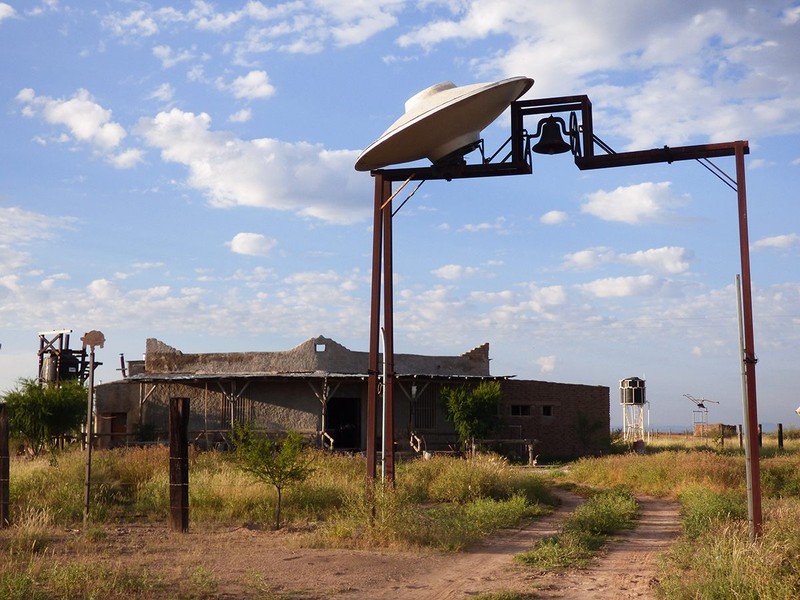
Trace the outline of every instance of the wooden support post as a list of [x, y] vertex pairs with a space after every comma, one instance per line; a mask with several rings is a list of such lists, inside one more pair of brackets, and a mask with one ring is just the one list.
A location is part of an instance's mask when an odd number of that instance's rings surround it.
[[0, 528], [8, 527], [10, 523], [9, 505], [10, 495], [10, 468], [9, 435], [7, 404], [0, 402]]
[[169, 418], [170, 438], [169, 470], [170, 502], [170, 530], [184, 532], [188, 531], [189, 522], [188, 451], [189, 398], [171, 398]]
[[783, 433], [783, 428], [782, 423], [778, 423], [777, 427], [778, 439], [778, 446], [779, 450], [783, 450], [784, 446]]

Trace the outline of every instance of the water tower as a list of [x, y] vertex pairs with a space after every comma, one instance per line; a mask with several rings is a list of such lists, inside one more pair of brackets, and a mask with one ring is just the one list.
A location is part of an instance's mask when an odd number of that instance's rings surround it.
[[637, 377], [632, 377], [620, 380], [620, 401], [623, 411], [623, 440], [633, 442], [644, 441], [644, 415], [646, 400], [645, 380]]

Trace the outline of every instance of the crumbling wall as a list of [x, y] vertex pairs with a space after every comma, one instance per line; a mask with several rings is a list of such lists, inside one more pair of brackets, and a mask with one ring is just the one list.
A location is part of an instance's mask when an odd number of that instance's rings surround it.
[[[145, 371], [151, 373], [192, 373], [196, 374], [249, 373], [286, 373], [323, 372], [349, 374], [363, 374], [368, 372], [368, 353], [353, 351], [327, 337], [316, 336], [289, 350], [272, 352], [201, 353], [191, 354], [182, 352], [154, 338], [147, 339], [145, 357]], [[395, 354], [395, 372], [402, 374], [467, 375], [489, 376], [489, 344], [485, 343], [459, 356], [427, 356], [404, 354]]]

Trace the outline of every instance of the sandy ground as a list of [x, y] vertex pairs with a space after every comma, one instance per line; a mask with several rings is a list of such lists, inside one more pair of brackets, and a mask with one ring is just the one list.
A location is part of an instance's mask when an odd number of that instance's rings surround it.
[[579, 504], [579, 497], [562, 493], [562, 505], [556, 512], [521, 529], [504, 531], [462, 553], [420, 553], [309, 549], [301, 547], [293, 534], [240, 528], [225, 531], [181, 534], [167, 533], [161, 528], [134, 527], [115, 530], [102, 542], [104, 559], [127, 568], [141, 568], [158, 575], [166, 582], [194, 580], [202, 590], [203, 580], [210, 581], [207, 597], [223, 599], [286, 598], [301, 600], [461, 599], [488, 592], [515, 591], [537, 598], [591, 599], [614, 598], [654, 598], [653, 585], [657, 576], [657, 558], [679, 534], [677, 506], [672, 502], [642, 498], [641, 520], [637, 528], [615, 538], [602, 555], [587, 568], [555, 574], [545, 574], [513, 564], [512, 555], [529, 549], [536, 539], [556, 533], [561, 519]]

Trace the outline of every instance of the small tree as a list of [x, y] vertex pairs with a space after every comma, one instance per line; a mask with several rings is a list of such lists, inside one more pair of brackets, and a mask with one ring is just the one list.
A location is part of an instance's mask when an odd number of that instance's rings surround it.
[[444, 388], [441, 393], [445, 401], [447, 418], [453, 423], [460, 441], [465, 444], [469, 443], [474, 455], [475, 447], [474, 438], [486, 437], [494, 431], [498, 424], [498, 404], [501, 394], [500, 384], [496, 381], [485, 381], [471, 389], [464, 385], [453, 388]]
[[9, 417], [9, 428], [11, 432], [20, 435], [31, 449], [34, 455], [38, 454], [46, 448], [53, 449], [60, 439], [69, 434], [78, 433], [86, 418], [86, 407], [88, 390], [77, 381], [68, 381], [59, 386], [40, 386], [36, 379], [19, 379], [16, 388], [4, 394], [4, 399], [7, 404]]
[[275, 487], [277, 494], [277, 501], [275, 515], [275, 530], [280, 529], [282, 494], [283, 490], [295, 484], [303, 482], [313, 471], [309, 459], [303, 453], [302, 435], [291, 430], [282, 441], [273, 441], [265, 436], [256, 434], [249, 425], [234, 425], [232, 435], [237, 459], [243, 470], [252, 474], [258, 479]]

